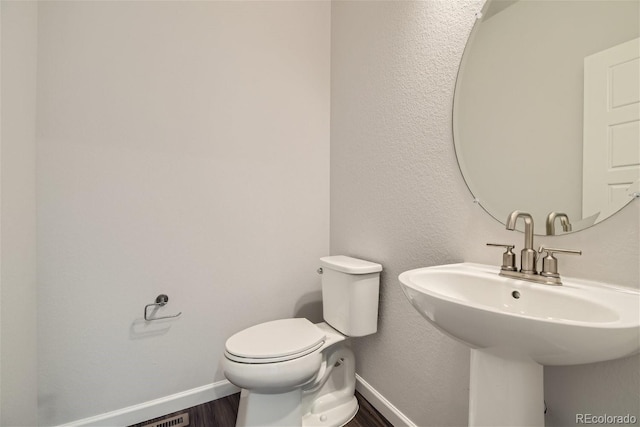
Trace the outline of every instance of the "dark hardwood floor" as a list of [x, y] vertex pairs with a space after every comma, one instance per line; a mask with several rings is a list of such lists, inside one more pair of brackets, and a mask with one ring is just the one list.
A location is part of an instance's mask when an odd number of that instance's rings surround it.
[[[226, 397], [178, 412], [130, 426], [128, 427], [141, 427], [150, 423], [164, 420], [185, 412], [189, 413], [190, 427], [234, 427], [239, 404], [240, 394], [238, 393]], [[360, 408], [355, 417], [345, 426], [349, 427], [394, 427], [376, 409], [357, 392], [356, 393]]]
[[348, 427], [393, 427], [393, 425], [388, 421], [365, 399], [356, 391], [356, 395], [359, 405], [359, 410], [355, 417], [350, 422], [345, 425]]

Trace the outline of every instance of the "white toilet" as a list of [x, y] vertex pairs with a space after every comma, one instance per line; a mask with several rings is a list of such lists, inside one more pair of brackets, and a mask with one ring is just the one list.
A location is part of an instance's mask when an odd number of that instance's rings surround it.
[[355, 393], [355, 362], [353, 353], [345, 341], [347, 337], [359, 337], [375, 333], [377, 328], [380, 264], [343, 256], [330, 256], [319, 259], [321, 263], [324, 323], [314, 324], [303, 318], [281, 319], [260, 324], [238, 332], [226, 341], [223, 363], [224, 374], [229, 381], [242, 389], [236, 426], [342, 426], [352, 419], [358, 409]]

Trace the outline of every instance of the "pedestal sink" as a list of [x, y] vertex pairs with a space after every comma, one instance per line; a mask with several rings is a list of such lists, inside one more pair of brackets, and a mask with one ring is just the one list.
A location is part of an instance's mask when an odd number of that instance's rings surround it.
[[640, 291], [586, 280], [563, 277], [563, 286], [551, 286], [499, 276], [499, 267], [468, 263], [463, 263], [416, 269], [404, 272], [399, 277], [403, 291], [413, 306], [433, 325], [452, 338], [462, 342], [471, 348], [469, 426], [544, 426], [543, 365], [563, 365], [582, 364], [617, 359], [637, 353], [640, 349]]

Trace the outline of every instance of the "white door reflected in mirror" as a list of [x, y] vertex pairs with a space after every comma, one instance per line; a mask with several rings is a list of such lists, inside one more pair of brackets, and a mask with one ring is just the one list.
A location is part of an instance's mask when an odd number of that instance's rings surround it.
[[599, 214], [596, 223], [614, 213], [628, 203], [640, 179], [640, 39], [637, 38], [586, 57], [584, 63], [584, 136], [583, 159], [583, 216]]

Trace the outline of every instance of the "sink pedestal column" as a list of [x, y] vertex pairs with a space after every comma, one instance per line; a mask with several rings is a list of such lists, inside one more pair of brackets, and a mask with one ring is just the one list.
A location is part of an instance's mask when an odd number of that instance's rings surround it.
[[487, 350], [471, 349], [470, 380], [469, 426], [473, 427], [480, 426], [535, 426], [540, 427], [544, 426], [543, 366], [526, 357]]

